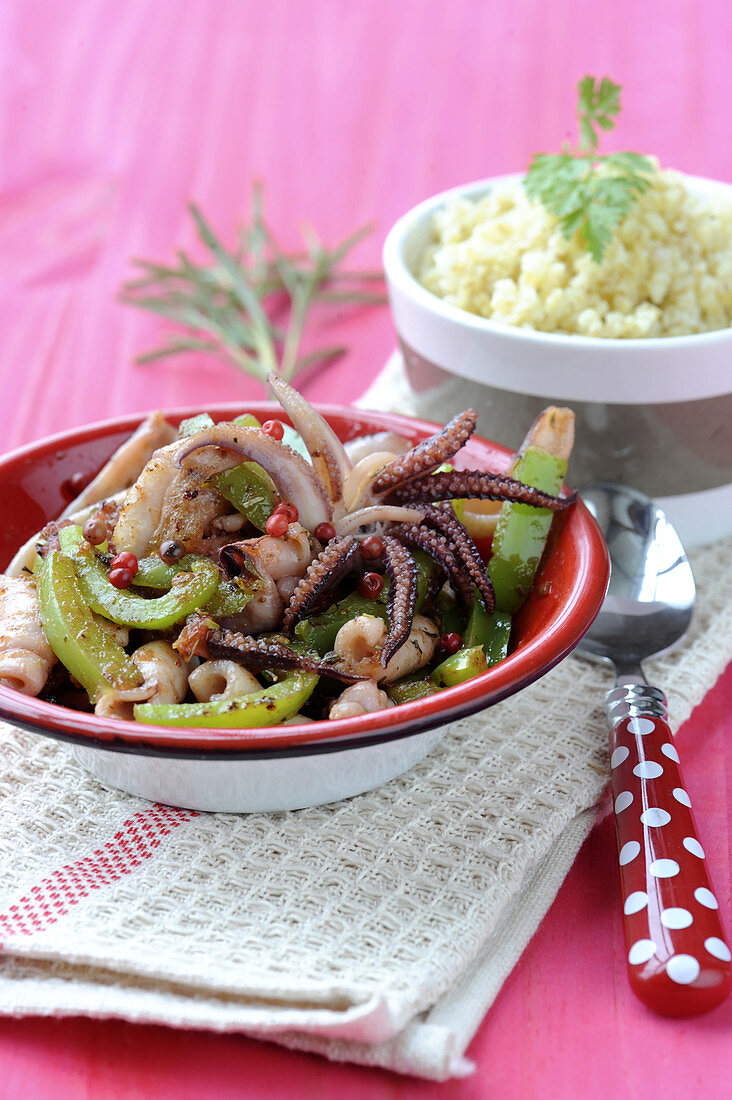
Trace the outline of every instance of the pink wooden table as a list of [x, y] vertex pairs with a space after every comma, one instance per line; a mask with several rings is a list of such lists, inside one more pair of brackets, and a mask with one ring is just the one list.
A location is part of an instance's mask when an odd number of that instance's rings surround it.
[[[158, 323], [114, 301], [134, 254], [162, 260], [192, 239], [184, 204], [198, 200], [225, 237], [246, 213], [252, 178], [264, 179], [271, 219], [286, 246], [296, 243], [298, 224], [309, 219], [330, 243], [370, 220], [377, 231], [360, 249], [359, 264], [377, 264], [385, 231], [399, 214], [437, 189], [526, 166], [530, 154], [572, 136], [574, 84], [584, 73], [607, 74], [625, 86], [625, 110], [614, 145], [655, 152], [663, 164], [732, 182], [728, 118], [732, 92], [732, 9], [726, 0], [619, 0], [600, 6], [577, 0], [451, 0], [450, 4], [415, 0], [266, 0], [125, 0], [7, 0], [0, 8], [0, 410], [3, 450], [68, 426], [133, 410], [257, 397], [259, 386], [216, 363], [193, 359], [141, 369], [131, 360], [160, 339]], [[182, 1098], [207, 1096], [460, 1098], [689, 1097], [730, 1093], [732, 1003], [697, 1021], [662, 1021], [634, 1002], [626, 986], [610, 825], [594, 831], [544, 922], [468, 1051], [479, 1067], [473, 1079], [438, 1086], [324, 1061], [244, 1039], [104, 1021], [0, 1020], [0, 1093], [11, 1098]], [[732, 667], [681, 731], [688, 787], [698, 807], [718, 895], [729, 913]], [[305, 379], [309, 397], [349, 403], [378, 371], [395, 339], [386, 308], [341, 319], [326, 336], [351, 345], [347, 358]]]

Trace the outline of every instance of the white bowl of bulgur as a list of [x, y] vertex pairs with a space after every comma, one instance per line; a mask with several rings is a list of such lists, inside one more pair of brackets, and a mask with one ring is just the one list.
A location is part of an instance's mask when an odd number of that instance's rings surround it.
[[572, 475], [577, 487], [603, 479], [634, 484], [665, 505], [689, 543], [705, 542], [732, 533], [732, 185], [661, 170], [617, 229], [600, 264], [591, 258], [578, 234], [566, 240], [552, 214], [526, 197], [520, 174], [481, 181], [439, 194], [409, 211], [389, 232], [383, 251], [391, 305], [406, 372], [420, 411], [445, 419], [468, 402], [479, 407], [484, 432], [506, 439], [550, 400], [571, 404], [577, 414], [578, 444]]

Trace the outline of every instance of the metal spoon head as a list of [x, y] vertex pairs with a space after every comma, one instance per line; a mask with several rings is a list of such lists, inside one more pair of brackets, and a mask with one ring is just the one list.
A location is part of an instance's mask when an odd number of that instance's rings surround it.
[[642, 660], [669, 650], [683, 638], [691, 624], [695, 601], [695, 586], [692, 571], [679, 537], [661, 509], [642, 493], [621, 485], [601, 484], [582, 491], [582, 499], [597, 521], [605, 537], [611, 562], [611, 575], [607, 595], [597, 618], [576, 649], [578, 653], [595, 660], [608, 660], [617, 665], [639, 664]]

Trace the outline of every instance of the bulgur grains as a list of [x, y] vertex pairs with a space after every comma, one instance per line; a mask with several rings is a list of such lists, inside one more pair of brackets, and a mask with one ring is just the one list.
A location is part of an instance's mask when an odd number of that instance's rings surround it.
[[639, 338], [675, 336], [725, 328], [732, 325], [732, 203], [690, 193], [679, 173], [664, 170], [652, 176], [652, 184], [618, 227], [600, 265], [593, 260], [578, 233], [567, 241], [558, 227], [557, 219], [539, 203], [529, 201], [520, 180], [500, 182], [481, 200], [455, 198], [434, 216], [434, 242], [428, 247], [417, 275], [427, 289], [459, 308], [499, 322], [540, 331], [609, 338]]

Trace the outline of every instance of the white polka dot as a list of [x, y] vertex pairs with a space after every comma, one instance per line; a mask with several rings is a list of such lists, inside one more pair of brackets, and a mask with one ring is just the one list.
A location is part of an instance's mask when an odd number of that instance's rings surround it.
[[672, 793], [675, 799], [684, 806], [691, 807], [691, 801], [686, 791], [682, 788], [674, 788]]
[[655, 728], [654, 722], [647, 718], [641, 717], [632, 717], [628, 723], [628, 730], [635, 735], [646, 735], [651, 733]]
[[633, 861], [638, 855], [640, 851], [640, 844], [636, 841], [630, 841], [623, 846], [619, 854], [619, 860], [621, 867]]
[[678, 907], [672, 907], [664, 910], [661, 914], [661, 921], [666, 928], [673, 929], [678, 929], [685, 928], [693, 923], [693, 919], [692, 915], [687, 909]]
[[646, 962], [656, 953], [656, 946], [655, 942], [649, 939], [642, 939], [637, 941], [631, 947], [628, 956], [628, 962], [632, 965], [638, 965]]
[[671, 815], [665, 809], [658, 807], [651, 807], [642, 813], [640, 819], [643, 824], [650, 826], [663, 826], [669, 823], [671, 819]]
[[677, 763], [680, 762], [676, 748], [670, 743], [665, 743], [661, 748], [661, 750], [666, 757]]
[[663, 772], [663, 768], [659, 763], [652, 761], [642, 761], [633, 768], [633, 774], [642, 779], [651, 779], [658, 778]]
[[624, 906], [624, 911], [625, 915], [631, 915], [637, 913], [647, 906], [648, 902], [648, 894], [643, 891], [635, 891], [626, 898]]
[[714, 909], [718, 909], [718, 903], [716, 898], [712, 892], [705, 887], [699, 887], [694, 892], [694, 897], [699, 903], [707, 908]]
[[704, 945], [707, 951], [716, 958], [727, 963], [732, 960], [732, 954], [726, 943], [718, 937], [710, 937], [704, 941]]
[[625, 761], [629, 754], [629, 749], [625, 746], [618, 746], [612, 754], [610, 763], [612, 770]]
[[679, 864], [674, 860], [666, 858], [662, 858], [654, 861], [650, 864], [649, 869], [650, 873], [658, 878], [668, 878], [673, 877], [679, 873]]
[[701, 859], [705, 859], [705, 853], [703, 848], [697, 839], [693, 837], [685, 837], [683, 840], [683, 845], [685, 849], [696, 856]]
[[620, 813], [632, 804], [634, 796], [632, 792], [628, 791], [623, 791], [616, 797], [614, 809], [616, 814]]
[[669, 976], [672, 980], [678, 984], [685, 985], [689, 984], [697, 978], [700, 972], [700, 965], [696, 959], [692, 956], [684, 954], [680, 954], [671, 958], [667, 964], [666, 969]]

